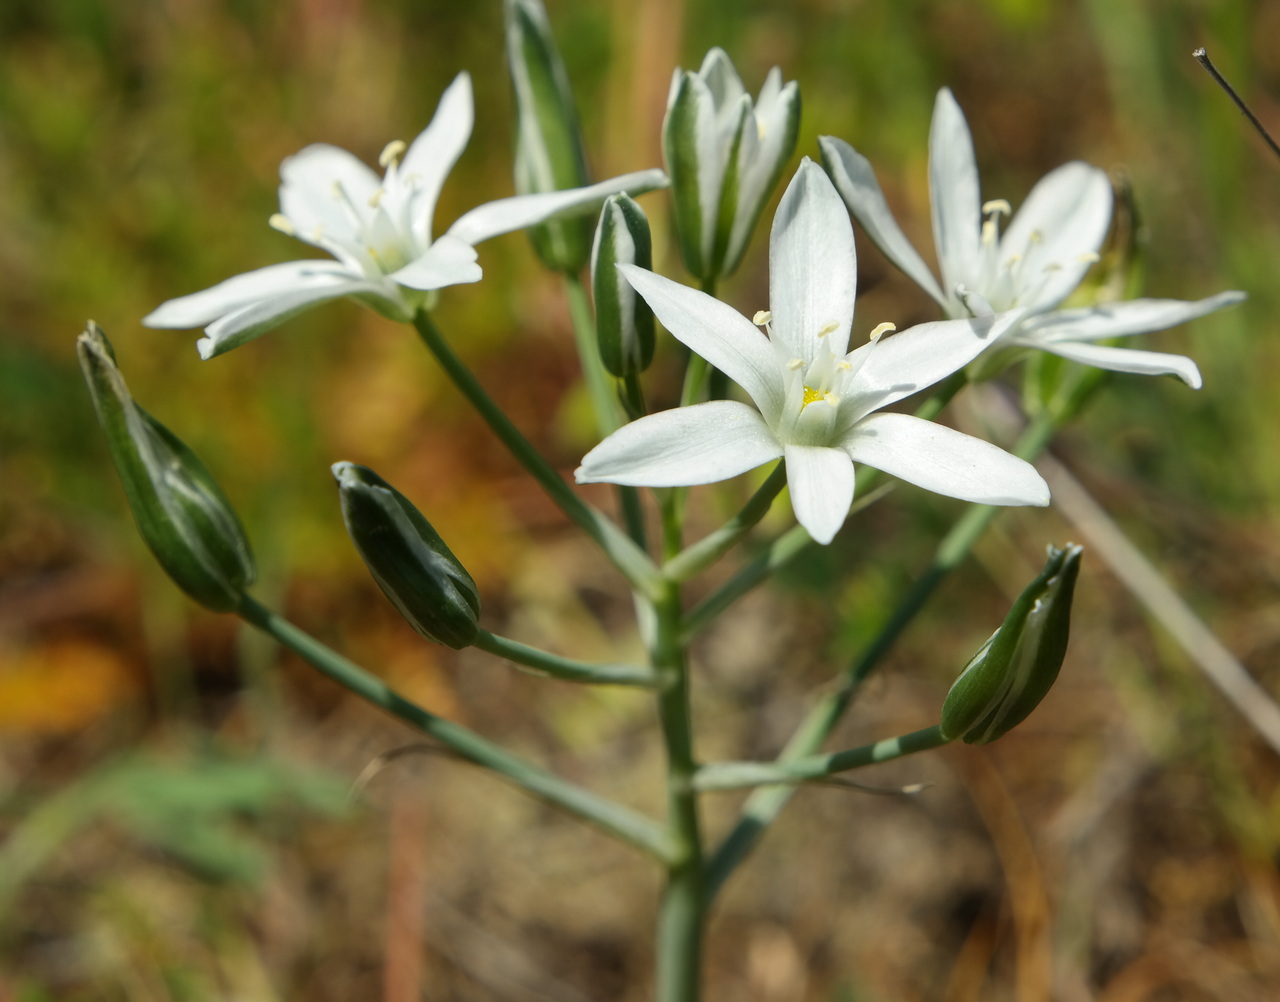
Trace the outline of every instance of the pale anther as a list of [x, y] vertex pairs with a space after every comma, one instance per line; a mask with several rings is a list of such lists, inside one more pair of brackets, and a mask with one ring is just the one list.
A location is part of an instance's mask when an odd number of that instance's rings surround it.
[[370, 208], [377, 209], [381, 201], [385, 195], [385, 189], [379, 187], [370, 197], [368, 201]]
[[832, 321], [819, 330], [817, 337], [821, 338], [838, 330], [840, 325], [838, 321]]
[[766, 310], [760, 310], [755, 312], [752, 319], [753, 325], [760, 326], [764, 326], [770, 323], [772, 318], [771, 312]]
[[799, 358], [793, 358], [786, 363], [786, 367], [791, 371], [797, 371], [805, 367], [805, 363], [803, 359]]
[[380, 154], [378, 160], [380, 166], [386, 169], [393, 165], [398, 163], [400, 159], [408, 148], [406, 143], [401, 140], [393, 140], [386, 145]]
[[1101, 260], [1101, 256], [1096, 252], [1087, 252], [1078, 255], [1076, 260], [1081, 263], [1086, 263], [1090, 264], [1095, 263]]
[[995, 214], [1001, 214], [1008, 216], [1012, 214], [1012, 209], [1010, 203], [1004, 199], [994, 199], [986, 202], [982, 205], [981, 210], [982, 215]]
[[296, 236], [296, 228], [292, 222], [285, 216], [278, 212], [273, 214], [269, 218], [268, 223], [270, 227], [288, 236]]
[[823, 399], [824, 402], [833, 407], [838, 407], [839, 402], [839, 398], [837, 394], [831, 391], [829, 391], [824, 394]]
[[896, 324], [889, 322], [883, 322], [875, 327], [869, 335], [869, 340], [874, 343], [879, 341], [884, 334], [897, 330]]

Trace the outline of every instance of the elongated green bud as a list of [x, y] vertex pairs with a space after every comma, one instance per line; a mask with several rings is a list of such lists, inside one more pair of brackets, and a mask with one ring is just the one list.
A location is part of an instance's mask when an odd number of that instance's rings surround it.
[[104, 333], [92, 321], [77, 340], [77, 354], [115, 465], [140, 534], [167, 573], [179, 587], [200, 604], [219, 612], [236, 608], [244, 589], [254, 581], [255, 568], [249, 544], [233, 508], [202, 462], [182, 441], [135, 403], [116, 364], [114, 353]]
[[[540, 0], [505, 0], [505, 20], [507, 59], [514, 91], [517, 114], [517, 134], [515, 160], [515, 182], [519, 194], [541, 193], [586, 186], [590, 183], [579, 122], [569, 81]], [[530, 230], [531, 240], [540, 258], [550, 269], [577, 274], [587, 261], [591, 237], [589, 218], [574, 217], [547, 222]]]
[[683, 259], [690, 273], [705, 282], [730, 275], [740, 264], [751, 234], [797, 143], [800, 117], [800, 94], [794, 81], [783, 85], [779, 69], [772, 69], [754, 103], [724, 51], [712, 48], [697, 73], [678, 69], [673, 77], [663, 129], [663, 147], [673, 192], [677, 238]]
[[348, 532], [377, 584], [415, 630], [427, 639], [457, 650], [470, 646], [477, 636], [480, 602], [476, 584], [428, 521], [406, 497], [368, 468], [341, 461], [331, 468], [339, 487], [342, 512]]
[[953, 741], [957, 737], [970, 744], [984, 744], [995, 740], [1026, 718], [1046, 695], [1059, 674], [1068, 643], [1070, 611], [1083, 548], [1069, 543], [1063, 550], [1051, 547], [1045, 567], [1014, 603], [1003, 624], [981, 648], [954, 683], [944, 703], [940, 725], [944, 736]]
[[626, 194], [611, 196], [604, 204], [593, 244], [591, 263], [598, 341], [604, 367], [618, 378], [640, 375], [652, 361], [655, 342], [654, 319], [651, 309], [626, 280], [616, 266], [620, 264], [632, 264], [652, 270], [651, 238], [648, 221], [640, 206]]

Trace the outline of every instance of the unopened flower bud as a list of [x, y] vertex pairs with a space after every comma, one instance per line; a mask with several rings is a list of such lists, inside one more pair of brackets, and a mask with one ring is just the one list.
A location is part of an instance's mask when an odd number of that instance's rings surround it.
[[796, 82], [783, 85], [779, 69], [772, 68], [757, 99], [753, 103], [724, 50], [713, 48], [697, 73], [677, 70], [673, 78], [663, 130], [663, 147], [674, 196], [677, 237], [687, 269], [705, 282], [729, 275], [738, 267], [751, 234], [797, 143], [801, 100]]
[[[579, 123], [569, 81], [540, 0], [506, 0], [505, 9], [507, 59], [514, 91], [517, 114], [515, 181], [519, 194], [543, 193], [586, 186], [590, 184]], [[577, 274], [587, 261], [591, 239], [589, 218], [576, 216], [544, 223], [529, 231], [536, 253], [550, 269]]]
[[618, 378], [638, 375], [648, 367], [653, 358], [655, 339], [653, 314], [645, 300], [638, 295], [616, 266], [620, 264], [631, 264], [652, 270], [651, 240], [648, 221], [639, 205], [625, 194], [610, 197], [604, 204], [593, 244], [591, 261], [597, 332], [601, 357], [606, 370]]
[[103, 332], [92, 321], [77, 342], [77, 353], [115, 465], [140, 534], [167, 573], [179, 587], [200, 604], [220, 612], [237, 607], [244, 589], [254, 581], [255, 566], [245, 533], [231, 505], [202, 462], [182, 441], [135, 403], [116, 364], [114, 354]]
[[331, 467], [338, 484], [344, 521], [350, 536], [378, 585], [414, 629], [426, 639], [456, 649], [469, 647], [477, 636], [480, 602], [476, 584], [428, 521], [405, 496], [368, 468], [341, 461]]
[[1026, 718], [1046, 695], [1059, 673], [1068, 643], [1070, 611], [1082, 548], [1070, 543], [1062, 550], [1050, 546], [1048, 560], [1040, 575], [1026, 588], [1014, 603], [1003, 624], [970, 661], [952, 687], [942, 707], [941, 731], [950, 740], [960, 738], [969, 744], [984, 744], [995, 740]]

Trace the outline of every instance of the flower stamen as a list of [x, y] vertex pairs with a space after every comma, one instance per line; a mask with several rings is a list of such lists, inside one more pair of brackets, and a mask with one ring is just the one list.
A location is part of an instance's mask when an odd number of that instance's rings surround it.
[[386, 170], [398, 165], [408, 147], [404, 141], [396, 139], [388, 143], [381, 152], [378, 158], [379, 165]]

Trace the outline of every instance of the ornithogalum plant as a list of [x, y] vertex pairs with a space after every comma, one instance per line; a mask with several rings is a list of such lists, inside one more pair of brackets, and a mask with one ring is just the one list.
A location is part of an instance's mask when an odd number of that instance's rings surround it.
[[[438, 235], [432, 218], [441, 187], [473, 130], [470, 78], [460, 72], [418, 139], [385, 147], [380, 175], [343, 149], [315, 144], [284, 161], [275, 227], [332, 256], [267, 266], [161, 305], [143, 321], [151, 327], [205, 327], [198, 351], [206, 359], [236, 348], [321, 301], [350, 296], [415, 329], [449, 379], [565, 515], [595, 543], [632, 591], [648, 657], [644, 664], [590, 664], [535, 648], [489, 631], [478, 587], [424, 512], [378, 473], [347, 461], [333, 465], [341, 517], [376, 582], [427, 643], [477, 648], [560, 680], [643, 689], [652, 695], [667, 753], [665, 818], [649, 817], [532, 764], [489, 739], [433, 714], [253, 599], [250, 550], [230, 503], [191, 450], [132, 400], [104, 336], [92, 324], [79, 343], [85, 374], [140, 531], [176, 584], [208, 608], [237, 613], [335, 680], [465, 758], [651, 857], [666, 876], [657, 914], [655, 995], [662, 1002], [690, 1002], [699, 996], [703, 932], [714, 897], [800, 784], [954, 741], [994, 741], [1034, 710], [1062, 668], [1081, 548], [1051, 548], [1048, 563], [957, 679], [936, 720], [864, 747], [822, 752], [822, 746], [864, 680], [947, 571], [959, 564], [1001, 505], [1048, 505], [1049, 489], [1030, 462], [1099, 383], [1069, 367], [1009, 451], [936, 421], [981, 356], [1016, 365], [1033, 347], [1088, 366], [1201, 380], [1191, 360], [1098, 343], [1192, 319], [1241, 297], [1231, 292], [1193, 303], [1159, 300], [1096, 302], [1085, 279], [1107, 235], [1113, 195], [1105, 174], [1080, 162], [1058, 168], [1036, 186], [1001, 235], [1007, 201], [982, 202], [969, 130], [950, 91], [940, 93], [928, 150], [940, 282], [895, 223], [869, 163], [843, 140], [821, 139], [823, 166], [805, 157], [794, 171], [772, 220], [768, 250], [768, 301], [731, 305], [713, 295], [718, 281], [736, 269], [792, 155], [798, 133], [800, 91], [774, 68], [753, 101], [724, 52], [713, 49], [697, 73], [676, 70], [662, 135], [667, 165], [590, 184], [571, 86], [538, 0], [506, 0], [506, 36], [518, 117], [517, 193], [472, 209]], [[939, 545], [935, 561], [859, 660], [842, 671], [774, 762], [701, 762], [690, 705], [690, 641], [737, 598], [812, 544], [829, 544], [862, 506], [885, 492], [868, 489], [884, 475], [973, 504]], [[532, 227], [540, 257], [564, 276], [600, 439], [581, 461], [576, 480], [618, 484], [619, 520], [588, 503], [530, 443], [453, 351], [432, 315], [440, 289], [483, 279], [474, 245], [492, 236]], [[945, 318], [905, 329], [857, 323], [854, 233], [848, 211], [890, 258], [935, 298]], [[742, 510], [706, 537], [685, 541], [686, 489], [736, 477], [773, 463]], [[697, 289], [660, 273], [675, 249], [653, 246], [646, 214], [633, 197], [669, 185], [676, 243]], [[671, 369], [649, 364], [663, 348], [653, 317], [684, 347], [668, 352], [689, 362], [679, 407], [649, 414], [644, 381]], [[713, 842], [702, 829], [698, 800], [709, 791], [752, 786], [739, 824]], [[757, 552], [696, 606], [685, 602], [681, 587], [750, 536]], [[772, 538], [757, 527], [785, 487], [796, 524]], [[715, 370], [736, 383], [709, 398], [707, 373]], [[582, 273], [590, 262], [593, 310]]]

